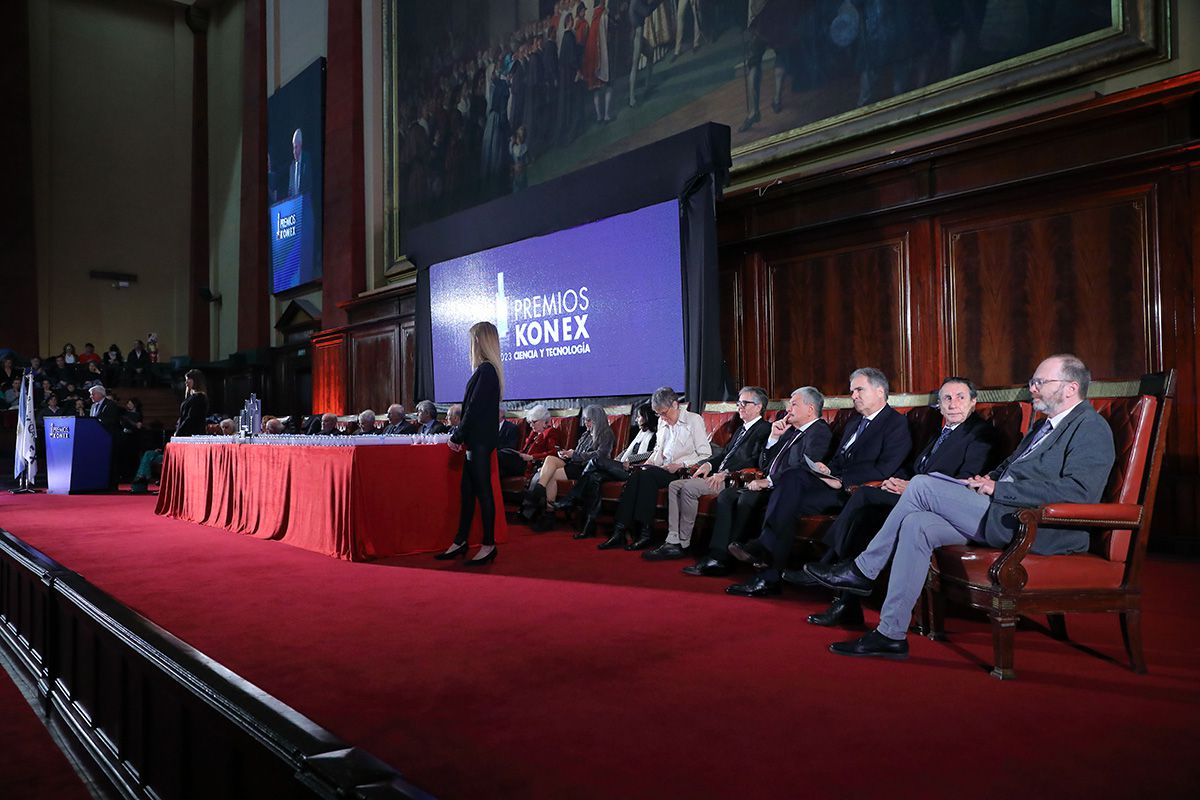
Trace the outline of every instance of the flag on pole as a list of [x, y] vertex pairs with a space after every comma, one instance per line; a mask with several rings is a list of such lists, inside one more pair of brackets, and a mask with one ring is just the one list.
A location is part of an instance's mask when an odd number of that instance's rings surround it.
[[25, 473], [27, 485], [33, 483], [37, 471], [36, 456], [36, 427], [34, 411], [33, 384], [32, 370], [26, 369], [22, 377], [18, 409], [18, 425], [17, 440], [14, 457], [14, 479]]

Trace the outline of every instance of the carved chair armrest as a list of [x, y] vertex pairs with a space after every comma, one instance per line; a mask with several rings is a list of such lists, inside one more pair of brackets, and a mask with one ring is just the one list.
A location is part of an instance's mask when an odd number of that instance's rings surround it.
[[1048, 505], [1041, 508], [1040, 522], [1060, 527], [1136, 528], [1140, 526], [1143, 518], [1143, 506], [1138, 504], [1101, 503], [1093, 504], [1061, 503]]
[[988, 571], [993, 584], [1002, 590], [1019, 591], [1027, 582], [1027, 574], [1021, 562], [1028, 553], [1036, 538], [1039, 524], [1044, 523], [1052, 527], [1136, 528], [1141, 526], [1143, 507], [1137, 504], [1118, 504], [1114, 503], [1084, 504], [1061, 503], [1038, 507], [1021, 509], [1017, 514], [1020, 524], [1012, 539]]

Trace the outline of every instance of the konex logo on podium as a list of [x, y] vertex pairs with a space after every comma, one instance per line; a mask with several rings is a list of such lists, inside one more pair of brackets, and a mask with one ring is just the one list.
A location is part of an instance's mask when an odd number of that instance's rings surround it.
[[286, 216], [276, 213], [275, 237], [277, 241], [291, 238], [297, 235], [298, 227], [298, 214], [294, 213]]
[[71, 439], [72, 428], [68, 425], [60, 425], [52, 423], [50, 427], [49, 438], [54, 439]]

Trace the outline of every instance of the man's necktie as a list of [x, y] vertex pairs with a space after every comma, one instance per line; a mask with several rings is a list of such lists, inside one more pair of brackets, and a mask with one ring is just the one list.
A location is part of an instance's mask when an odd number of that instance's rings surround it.
[[853, 436], [848, 439], [841, 449], [844, 452], [849, 450], [858, 440], [862, 435], [869, 422], [868, 418], [864, 416], [865, 417], [861, 417], [860, 422]]
[[953, 430], [948, 426], [944, 426], [933, 446], [922, 458], [918, 469], [923, 469], [946, 440]]
[[99, 415], [100, 403], [97, 402], [93, 404], [91, 411], [91, 417], [98, 417]]
[[747, 428], [743, 426], [728, 444], [726, 450], [724, 458], [722, 460], [718, 471], [724, 471], [729, 460], [746, 432]]
[[797, 434], [787, 441], [782, 447], [770, 465], [768, 471], [768, 475], [772, 476], [776, 474], [778, 465], [783, 462], [783, 457], [788, 449], [799, 439], [803, 436], [803, 432], [797, 432]]
[[1038, 430], [1030, 442], [1028, 447], [1015, 459], [1010, 464], [998, 480], [1000, 481], [1011, 480], [1008, 476], [1013, 464], [1023, 460], [1030, 455], [1053, 430], [1048, 418]]

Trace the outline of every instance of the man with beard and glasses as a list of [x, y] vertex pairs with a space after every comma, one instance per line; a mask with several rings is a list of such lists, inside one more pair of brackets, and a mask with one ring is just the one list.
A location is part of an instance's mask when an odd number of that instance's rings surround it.
[[[906, 635], [912, 611], [923, 587], [933, 550], [941, 546], [974, 543], [999, 548], [1008, 545], [1019, 525], [1018, 511], [1053, 503], [1094, 503], [1100, 501], [1115, 459], [1112, 431], [1106, 421], [1086, 399], [1091, 376], [1085, 364], [1074, 355], [1061, 354], [1044, 359], [1028, 383], [1034, 410], [1044, 415], [1007, 459], [986, 476], [975, 475], [961, 484], [932, 476], [915, 476], [867, 549], [856, 558], [831, 565], [807, 564], [804, 571], [829, 588], [862, 596], [870, 595], [874, 582], [891, 559], [891, 573], [878, 627], [860, 638], [831, 645], [830, 650], [839, 655], [907, 658]], [[1042, 555], [1078, 553], [1088, 549], [1089, 533], [1082, 530], [1040, 527], [1031, 552]]]

